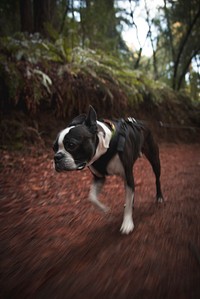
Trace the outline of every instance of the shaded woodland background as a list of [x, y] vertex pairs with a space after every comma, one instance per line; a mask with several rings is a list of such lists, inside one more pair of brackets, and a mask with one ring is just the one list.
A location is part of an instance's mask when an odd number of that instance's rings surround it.
[[[44, 1], [30, 0], [2, 0], [0, 4], [0, 81], [1, 133], [1, 147], [22, 148], [25, 142], [32, 143], [42, 142], [47, 136], [51, 139], [58, 127], [76, 114], [87, 111], [89, 103], [95, 106], [99, 116], [118, 117], [129, 115], [153, 121], [156, 127], [156, 121], [160, 121], [187, 127], [199, 127], [200, 114], [199, 110], [200, 96], [200, 2], [196, 0], [161, 1], [156, 15], [152, 18], [148, 0], [131, 0], [79, 0]], [[138, 51], [129, 49], [122, 37], [122, 31], [128, 26], [138, 32], [137, 20], [134, 15], [135, 11], [142, 2], [144, 15], [149, 28], [146, 37], [152, 47], [153, 57], [147, 57], [143, 55], [143, 44]], [[162, 136], [175, 135], [184, 135], [187, 140], [197, 138], [197, 129], [168, 132], [166, 130], [158, 131]]]
[[[200, 74], [200, 0], [161, 0], [155, 17], [151, 15], [150, 0], [118, 0], [50, 0], [0, 0], [0, 157], [0, 298], [6, 299], [49, 298], [54, 299], [73, 298], [114, 298], [167, 299], [200, 298], [200, 234], [199, 178], [200, 168], [200, 138]], [[87, 111], [89, 103], [94, 106], [100, 118], [131, 116], [148, 121], [158, 138], [163, 141], [159, 148], [162, 168], [161, 178], [165, 202], [161, 205], [155, 205], [155, 185], [152, 170], [145, 159], [138, 159], [133, 169], [136, 183], [134, 218], [135, 228], [133, 234], [124, 237], [119, 233], [124, 205], [124, 185], [118, 177], [109, 178], [99, 199], [112, 209], [109, 214], [102, 215], [89, 204], [88, 199], [91, 177], [88, 168], [80, 172], [56, 173], [52, 164], [53, 152], [51, 148], [58, 131], [65, 126], [71, 117]], [[122, 37], [123, 30], [128, 27], [140, 32], [135, 15], [141, 4], [148, 29], [145, 40], [152, 46], [152, 57], [144, 56], [144, 43], [138, 51], [129, 49]], [[189, 145], [178, 141], [193, 142]], [[164, 123], [164, 127], [159, 126], [160, 121]]]

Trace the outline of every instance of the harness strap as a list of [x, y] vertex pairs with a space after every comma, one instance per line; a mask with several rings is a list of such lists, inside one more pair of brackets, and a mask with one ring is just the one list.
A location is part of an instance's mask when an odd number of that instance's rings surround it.
[[110, 120], [108, 119], [103, 119], [103, 122], [107, 125], [108, 125], [111, 130], [112, 134], [112, 136], [115, 134], [116, 130], [115, 124]]
[[125, 144], [127, 133], [128, 135], [127, 125], [125, 120], [123, 119], [122, 118], [120, 125], [119, 131], [119, 135], [117, 149], [118, 152], [123, 152]]
[[123, 152], [125, 145], [126, 140], [129, 132], [128, 130], [128, 126], [130, 126], [135, 130], [142, 130], [143, 128], [143, 124], [137, 121], [135, 118], [131, 117], [126, 117], [128, 118], [123, 119], [122, 118], [118, 124], [116, 124], [110, 120], [106, 119], [103, 119], [103, 122], [107, 125], [108, 125], [112, 133], [112, 137], [110, 138], [115, 138], [116, 141], [117, 139], [117, 152]]
[[[144, 129], [144, 125], [136, 120], [135, 118], [129, 117], [125, 119], [121, 119], [121, 122], [119, 132], [119, 136], [117, 150], [119, 152], [123, 152], [128, 133], [128, 126], [131, 126], [133, 130], [137, 130], [140, 131]], [[136, 140], [136, 142], [139, 142], [139, 140]]]

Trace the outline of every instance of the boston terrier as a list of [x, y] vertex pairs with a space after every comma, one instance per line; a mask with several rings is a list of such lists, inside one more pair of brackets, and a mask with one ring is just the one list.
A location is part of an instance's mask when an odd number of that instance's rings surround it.
[[111, 120], [97, 120], [97, 116], [94, 108], [90, 106], [88, 113], [79, 115], [72, 120], [66, 128], [59, 133], [53, 147], [55, 153], [54, 158], [55, 170], [59, 172], [77, 170], [81, 170], [88, 166], [93, 175], [93, 183], [90, 190], [89, 199], [92, 203], [105, 212], [109, 209], [104, 204], [99, 201], [98, 196], [105, 181], [105, 177], [109, 175], [118, 175], [122, 177], [125, 183], [125, 205], [122, 225], [120, 231], [124, 234], [128, 234], [133, 231], [134, 225], [132, 217], [132, 213], [134, 197], [134, 187], [133, 166], [138, 157], [144, 154], [150, 163], [156, 178], [156, 198], [157, 202], [163, 202], [163, 197], [160, 182], [160, 167], [159, 150], [147, 125], [130, 117], [125, 119]]

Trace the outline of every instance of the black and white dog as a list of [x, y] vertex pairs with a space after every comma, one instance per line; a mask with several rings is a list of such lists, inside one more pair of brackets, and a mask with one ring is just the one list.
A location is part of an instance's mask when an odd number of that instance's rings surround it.
[[120, 231], [124, 234], [128, 234], [133, 231], [134, 227], [132, 216], [134, 193], [133, 165], [136, 160], [143, 153], [149, 161], [153, 169], [156, 179], [156, 197], [158, 202], [162, 202], [163, 198], [160, 183], [160, 168], [159, 149], [152, 136], [151, 132], [145, 124], [132, 118], [109, 121], [109, 120], [98, 121], [94, 108], [90, 106], [88, 114], [82, 114], [73, 119], [67, 127], [59, 133], [56, 140], [53, 148], [55, 153], [54, 159], [56, 171], [61, 172], [62, 171], [81, 170], [88, 166], [94, 177], [93, 183], [90, 190], [89, 197], [90, 201], [103, 211], [107, 212], [107, 207], [98, 200], [98, 196], [107, 175], [119, 175], [124, 179], [125, 185], [125, 204], [123, 220]]

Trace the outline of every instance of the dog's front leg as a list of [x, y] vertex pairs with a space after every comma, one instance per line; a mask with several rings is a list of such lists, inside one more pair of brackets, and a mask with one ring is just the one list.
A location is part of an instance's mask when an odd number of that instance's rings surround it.
[[98, 196], [100, 192], [105, 181], [105, 177], [100, 178], [96, 176], [94, 176], [93, 182], [90, 189], [89, 195], [89, 199], [91, 202], [93, 204], [102, 211], [104, 212], [108, 212], [109, 210], [109, 208], [107, 207], [102, 203], [98, 200]]
[[126, 234], [128, 234], [133, 231], [134, 227], [134, 225], [132, 215], [133, 206], [134, 192], [134, 188], [131, 187], [127, 185], [125, 187], [126, 194], [125, 205], [123, 218], [123, 222], [120, 229], [121, 233]]

